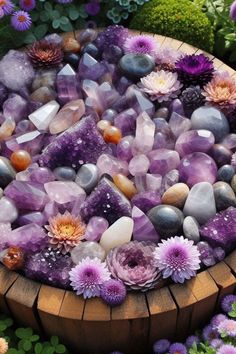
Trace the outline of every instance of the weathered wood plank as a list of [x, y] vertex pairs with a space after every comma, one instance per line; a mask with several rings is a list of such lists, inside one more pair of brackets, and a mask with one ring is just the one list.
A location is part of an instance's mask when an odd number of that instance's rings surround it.
[[28, 326], [32, 327], [35, 331], [40, 331], [40, 327], [38, 322], [36, 306], [37, 299], [38, 295], [41, 285], [38, 283], [26, 278], [20, 275], [13, 284], [6, 294], [6, 301], [9, 308], [14, 318], [22, 325]]
[[213, 60], [215, 57], [211, 54], [201, 49], [198, 49], [195, 54], [199, 55], [197, 54], [203, 54], [209, 58], [209, 59]]
[[225, 258], [224, 262], [230, 267], [234, 274], [236, 274], [236, 250], [234, 251], [230, 254], [230, 255]]
[[196, 53], [196, 51], [199, 49], [191, 45], [186, 43], [182, 43], [182, 44], [178, 49], [182, 52], [189, 55]]
[[9, 314], [9, 309], [6, 301], [5, 296], [7, 292], [14, 283], [18, 277], [19, 275], [16, 273], [12, 271], [10, 271], [6, 268], [4, 266], [0, 265], [0, 311], [4, 313]]
[[157, 40], [157, 44], [158, 43], [161, 48], [162, 46], [162, 45], [164, 42], [166, 37], [161, 35], [155, 34], [154, 37], [155, 40]]

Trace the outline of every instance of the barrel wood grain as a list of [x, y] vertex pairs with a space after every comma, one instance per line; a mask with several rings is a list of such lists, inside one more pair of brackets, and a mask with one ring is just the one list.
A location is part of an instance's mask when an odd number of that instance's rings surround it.
[[4, 267], [5, 266], [0, 265], [0, 311], [4, 313], [9, 314], [9, 309], [6, 301], [5, 296], [7, 292], [14, 283], [19, 276], [17, 273], [13, 272], [11, 272]]
[[236, 275], [236, 250], [234, 251], [229, 255], [225, 258], [224, 262], [230, 267], [234, 275]]

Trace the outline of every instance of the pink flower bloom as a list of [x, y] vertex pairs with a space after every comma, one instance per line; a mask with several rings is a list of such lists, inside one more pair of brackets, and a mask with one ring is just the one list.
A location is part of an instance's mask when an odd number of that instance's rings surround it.
[[219, 325], [218, 326], [218, 330], [220, 334], [224, 334], [231, 337], [236, 337], [236, 321], [230, 319], [226, 319], [222, 321], [221, 321]]
[[157, 42], [154, 38], [154, 37], [147, 35], [138, 35], [136, 36], [132, 36], [128, 37], [124, 44], [123, 48], [125, 53], [147, 54], [151, 55], [151, 56], [155, 57], [159, 47]]
[[216, 354], [236, 354], [236, 347], [232, 346], [234, 345], [228, 344], [224, 344], [226, 345], [222, 345], [217, 351]]

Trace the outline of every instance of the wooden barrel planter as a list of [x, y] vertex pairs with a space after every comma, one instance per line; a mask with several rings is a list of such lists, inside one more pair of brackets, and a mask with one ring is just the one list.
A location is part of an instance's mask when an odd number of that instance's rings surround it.
[[[35, 282], [5, 268], [0, 265], [0, 311], [10, 314], [20, 325], [29, 326], [39, 333], [46, 335], [58, 335], [63, 342], [76, 354], [107, 354], [113, 350], [119, 350], [128, 354], [146, 354], [150, 352], [154, 341], [160, 338], [182, 339], [209, 320], [215, 309], [217, 309], [223, 296], [234, 292], [236, 288], [236, 251], [234, 251], [222, 262], [200, 273], [194, 278], [181, 285], [175, 284], [144, 293], [129, 293], [124, 303], [116, 308], [111, 308], [106, 305], [98, 298], [85, 300], [80, 296], [76, 296], [74, 292], [55, 288]], [[203, 51], [174, 39], [158, 35], [154, 35], [161, 46], [170, 46], [189, 54], [195, 53], [200, 55]], [[215, 67], [228, 71], [231, 75], [236, 77], [235, 71], [210, 54], [203, 52], [213, 60]], [[66, 37], [74, 37], [77, 33], [68, 33]]]

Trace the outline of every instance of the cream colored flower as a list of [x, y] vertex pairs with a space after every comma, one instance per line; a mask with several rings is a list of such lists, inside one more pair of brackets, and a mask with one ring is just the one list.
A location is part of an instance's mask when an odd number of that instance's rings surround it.
[[0, 340], [0, 354], [6, 354], [8, 350], [8, 343], [5, 339], [1, 337]]

